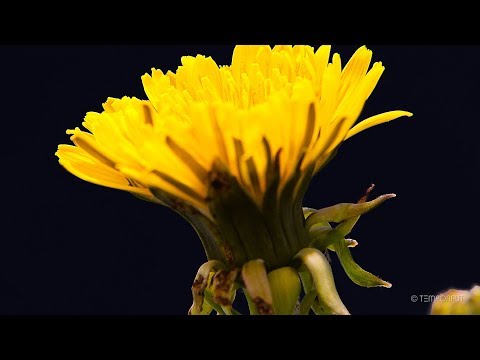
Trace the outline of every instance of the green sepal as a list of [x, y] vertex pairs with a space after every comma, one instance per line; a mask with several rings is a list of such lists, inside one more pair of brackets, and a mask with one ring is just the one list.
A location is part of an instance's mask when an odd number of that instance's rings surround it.
[[319, 300], [326, 306], [326, 310], [330, 311], [334, 314], [344, 315], [348, 315], [350, 314], [341, 300], [336, 289], [332, 271], [329, 263], [324, 254], [320, 250], [312, 248], [305, 248], [298, 252], [294, 260], [301, 262], [311, 275], [316, 289]]
[[306, 294], [303, 298], [300, 304], [299, 315], [309, 315], [311, 309], [314, 304], [317, 297], [317, 293], [316, 290], [311, 290], [310, 292], [306, 293]]
[[239, 272], [238, 268], [235, 268], [231, 270], [222, 269], [216, 272], [213, 278], [212, 284], [211, 288], [213, 296], [213, 301], [217, 304], [221, 306], [223, 310], [226, 314], [230, 314], [231, 310], [231, 306], [235, 297], [236, 287], [235, 281], [236, 281]]
[[[233, 308], [233, 304], [235, 300], [237, 290], [238, 290], [239, 286], [238, 282], [234, 280], [233, 286], [229, 291], [228, 296], [229, 294], [229, 303], [226, 305], [221, 305], [223, 310], [224, 311], [226, 315], [235, 315], [239, 312]], [[234, 269], [234, 277], [236, 280], [238, 273], [238, 269]]]
[[396, 196], [395, 194], [387, 194], [380, 196], [374, 200], [368, 202], [354, 203], [342, 203], [332, 206], [320, 209], [313, 212], [306, 218], [306, 228], [308, 230], [319, 222], [330, 222], [339, 223], [349, 218], [356, 217], [362, 215], [378, 206], [385, 201]]
[[251, 301], [255, 305], [256, 314], [263, 315], [269, 315], [273, 314], [273, 299], [269, 281], [265, 267], [264, 261], [260, 259], [248, 261], [242, 268], [242, 279]]
[[214, 310], [210, 304], [205, 300], [202, 307], [202, 313], [201, 311], [200, 315], [210, 315], [213, 310]]
[[313, 305], [312, 306], [312, 310], [314, 311], [315, 315], [332, 315], [332, 311], [331, 313], [326, 306], [317, 298]]
[[365, 287], [375, 287], [380, 286], [390, 288], [391, 284], [383, 280], [363, 269], [354, 261], [349, 249], [348, 250], [349, 245], [355, 246], [357, 242], [350, 239], [346, 241], [345, 236], [349, 234], [359, 217], [355, 216], [347, 219], [329, 231], [327, 226], [318, 226], [312, 227], [310, 233], [315, 234], [310, 245], [322, 251], [329, 248], [333, 248], [337, 255], [344, 270], [350, 279], [357, 285]]
[[[325, 226], [315, 227], [310, 230], [309, 237], [310, 240], [309, 247], [313, 247], [318, 249], [323, 252], [328, 249], [328, 250], [335, 251], [333, 244], [334, 238], [330, 237], [332, 230], [331, 226]], [[351, 239], [347, 239], [343, 239], [347, 246], [352, 248], [358, 246], [358, 241]]]
[[[357, 246], [358, 246], [358, 244], [357, 240], [352, 239], [348, 238], [345, 238], [344, 241], [348, 248], [353, 248]], [[334, 246], [332, 245], [331, 245], [326, 248], [329, 250], [335, 252]]]
[[311, 213], [318, 211], [317, 210], [317, 209], [305, 207], [302, 208], [305, 220]]
[[390, 288], [392, 284], [381, 279], [369, 272], [363, 269], [354, 261], [345, 239], [342, 238], [340, 241], [336, 241], [333, 245], [335, 251], [344, 270], [350, 279], [356, 284], [360, 286], [367, 287], [383, 287]]
[[[205, 302], [209, 307], [217, 312], [217, 315], [226, 315], [222, 307], [214, 301], [212, 292], [208, 289], [206, 289], [205, 292], [204, 296]], [[209, 310], [211, 311], [207, 313], [209, 314], [213, 310]]]
[[188, 313], [192, 315], [198, 315], [202, 314], [204, 303], [204, 294], [207, 287], [210, 275], [211, 272], [220, 269], [224, 269], [225, 265], [221, 262], [216, 260], [210, 260], [202, 265], [198, 270], [195, 279], [191, 288], [193, 300], [193, 303]]
[[299, 268], [299, 272], [298, 273], [305, 293], [307, 293], [316, 288], [315, 287], [311, 274], [308, 270], [308, 269]]
[[320, 250], [324, 251], [328, 248], [333, 246], [336, 242], [345, 242], [345, 236], [349, 234], [360, 217], [352, 217], [343, 222], [339, 224], [324, 235], [321, 239], [320, 245], [321, 244]]
[[270, 286], [273, 302], [274, 313], [277, 315], [292, 315], [295, 309], [299, 296], [300, 296], [301, 286], [300, 280], [296, 270], [290, 267], [283, 267], [270, 272], [267, 276]]
[[317, 248], [324, 252], [328, 245], [327, 243], [328, 239], [328, 235], [332, 230], [332, 228], [328, 222], [320, 222], [310, 228], [308, 233], [309, 241], [309, 247], [313, 247]]
[[[307, 271], [300, 271], [299, 274], [304, 290], [305, 294], [306, 294], [299, 309], [307, 315], [309, 314], [310, 308], [313, 310], [316, 315], [332, 315], [333, 311], [329, 311], [327, 306], [325, 306], [318, 297], [314, 282], [311, 274]], [[311, 306], [307, 308], [308, 304]], [[303, 308], [301, 307], [303, 303]]]
[[347, 245], [347, 247], [355, 247], [359, 243], [355, 240], [349, 239], [345, 239], [345, 236], [349, 234], [358, 219], [357, 217], [353, 218], [350, 218], [333, 228], [329, 225], [331, 224], [321, 222], [312, 227], [309, 232], [309, 241], [310, 239], [309, 247], [313, 247], [318, 249], [322, 251], [322, 252], [328, 249], [333, 251], [335, 250], [333, 244], [338, 241], [344, 241]]

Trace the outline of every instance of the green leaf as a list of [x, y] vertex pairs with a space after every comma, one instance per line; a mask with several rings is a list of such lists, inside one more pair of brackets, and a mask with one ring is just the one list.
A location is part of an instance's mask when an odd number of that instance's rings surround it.
[[301, 262], [310, 273], [313, 279], [319, 300], [326, 306], [328, 310], [335, 314], [344, 315], [350, 314], [341, 300], [336, 289], [331, 267], [328, 261], [323, 253], [317, 249], [311, 248], [305, 248], [298, 252], [294, 259]]
[[283, 267], [273, 271], [268, 274], [268, 278], [272, 295], [274, 312], [277, 315], [292, 315], [296, 306], [299, 295], [300, 297], [301, 285], [300, 280], [296, 270], [290, 267]]
[[344, 239], [341, 241], [335, 242], [333, 246], [342, 266], [350, 279], [356, 284], [360, 286], [367, 287], [376, 287], [378, 286], [390, 288], [392, 286], [390, 283], [383, 280], [363, 269], [354, 261], [347, 244]]
[[270, 286], [265, 267], [264, 261], [260, 259], [256, 259], [248, 262], [242, 267], [242, 278], [249, 296], [254, 305], [255, 305], [256, 313], [260, 315], [269, 315], [273, 314], [273, 300]]
[[320, 209], [310, 214], [306, 221], [306, 227], [309, 231], [311, 227], [320, 222], [332, 222], [339, 223], [349, 218], [359, 216], [375, 208], [388, 199], [395, 197], [395, 194], [386, 194], [381, 196], [380, 196], [374, 200], [368, 202], [356, 203], [342, 203], [332, 206]]

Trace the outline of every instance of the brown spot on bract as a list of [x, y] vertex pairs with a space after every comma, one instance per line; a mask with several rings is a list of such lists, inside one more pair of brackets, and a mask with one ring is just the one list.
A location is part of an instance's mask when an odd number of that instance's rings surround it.
[[230, 271], [226, 270], [221, 270], [217, 272], [214, 276], [213, 280], [214, 290], [214, 301], [218, 304], [223, 306], [227, 306], [232, 304], [232, 291], [234, 283], [238, 273], [238, 269], [234, 269]]
[[185, 206], [185, 203], [179, 200], [174, 198], [173, 200], [172, 198], [172, 203], [171, 205], [174, 210], [176, 210], [181, 213], [186, 212], [187, 208], [187, 206]]
[[227, 283], [228, 275], [228, 271], [226, 270], [221, 270], [217, 272], [214, 279], [216, 289], [224, 290], [228, 290], [229, 286], [228, 281]]
[[199, 286], [203, 283], [204, 279], [205, 278], [201, 275], [198, 275], [195, 279], [193, 285], [194, 287], [198, 287]]
[[226, 257], [227, 262], [229, 265], [233, 265], [234, 263], [234, 257], [231, 248], [226, 244], [222, 244], [223, 253], [225, 254], [225, 259]]
[[251, 300], [254, 302], [254, 303], [259, 314], [262, 315], [272, 315], [273, 313], [273, 309], [271, 305], [272, 304], [269, 304], [262, 298], [258, 296]]
[[214, 297], [214, 301], [218, 304], [222, 306], [228, 306], [232, 304], [230, 299], [229, 298], [229, 297], [221, 295], [217, 295]]

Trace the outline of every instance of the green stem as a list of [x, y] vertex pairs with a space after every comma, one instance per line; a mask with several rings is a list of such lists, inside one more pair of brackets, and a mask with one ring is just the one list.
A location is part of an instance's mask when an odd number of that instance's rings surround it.
[[333, 313], [341, 315], [348, 315], [350, 314], [341, 300], [336, 289], [331, 268], [327, 260], [321, 251], [311, 248], [304, 248], [295, 257], [296, 260], [300, 260], [309, 271], [312, 276], [318, 296], [319, 300], [329, 308]]

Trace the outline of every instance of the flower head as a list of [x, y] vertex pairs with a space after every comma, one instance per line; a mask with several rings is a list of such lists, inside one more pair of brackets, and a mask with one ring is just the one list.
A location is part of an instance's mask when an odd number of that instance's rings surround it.
[[[313, 253], [306, 248], [315, 243], [323, 251], [340, 239], [342, 245], [334, 250], [348, 257], [345, 236], [355, 224], [345, 218], [340, 238], [329, 225], [345, 207], [317, 213], [311, 220], [305, 220], [302, 205], [303, 197], [311, 179], [334, 155], [343, 141], [373, 126], [412, 114], [405, 111], [389, 111], [356, 123], [364, 105], [376, 86], [385, 68], [378, 61], [370, 68], [372, 52], [361, 46], [343, 68], [339, 54], [330, 55], [330, 46], [321, 46], [315, 51], [311, 46], [236, 46], [230, 66], [218, 66], [212, 58], [200, 55], [183, 57], [176, 73], [153, 69], [141, 78], [148, 100], [125, 97], [118, 99], [110, 98], [103, 104], [104, 112], [88, 112], [83, 123], [87, 131], [76, 129], [67, 131], [75, 145], [60, 145], [57, 154], [60, 162], [68, 171], [89, 182], [130, 192], [139, 197], [169, 206], [189, 221], [198, 233], [211, 263], [202, 270], [194, 285], [194, 297], [202, 298], [212, 265], [220, 269], [214, 282], [221, 291], [216, 293], [217, 304], [229, 302], [240, 267], [243, 286], [253, 295], [264, 265], [273, 272], [260, 283], [281, 283], [285, 277], [295, 278], [296, 271], [279, 270], [300, 258], [311, 269], [329, 269], [321, 252]], [[359, 283], [374, 286], [388, 284], [361, 269], [347, 265], [347, 273]], [[324, 307], [338, 313], [347, 313], [337, 294], [318, 292], [324, 303]], [[259, 289], [259, 307], [266, 313], [272, 313], [272, 299], [285, 297]], [[379, 201], [351, 207], [354, 218], [377, 205]], [[313, 276], [314, 282], [308, 289], [331, 283], [331, 275]], [[319, 235], [314, 219], [326, 224]], [[299, 289], [299, 284], [292, 279], [292, 288]], [[296, 304], [293, 298], [285, 303]], [[310, 233], [316, 235], [313, 243]]]
[[210, 218], [208, 203], [209, 174], [214, 163], [219, 162], [236, 178], [242, 188], [259, 204], [263, 201], [269, 179], [269, 166], [278, 161], [280, 181], [279, 191], [297, 171], [318, 170], [344, 140], [372, 126], [410, 114], [403, 111], [392, 111], [378, 115], [355, 124], [365, 102], [371, 94], [385, 68], [378, 62], [369, 70], [372, 52], [364, 47], [359, 48], [342, 70], [340, 55], [334, 54], [330, 63], [330, 46], [322, 46], [316, 51], [310, 46], [236, 46], [230, 66], [218, 66], [210, 56], [182, 57], [182, 64], [175, 73], [153, 69], [152, 74], [141, 77], [149, 100], [140, 100], [135, 98], [107, 99], [102, 113], [88, 112], [83, 124], [88, 131], [77, 129], [68, 131], [76, 147], [61, 145], [57, 154], [61, 164], [74, 174], [93, 183], [128, 191], [149, 197], [151, 188], [159, 189], [193, 206]]

